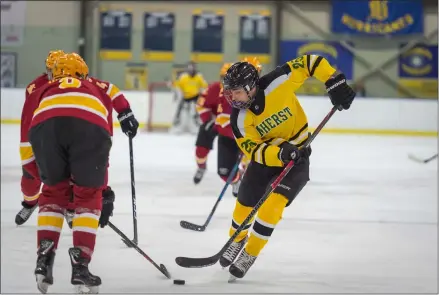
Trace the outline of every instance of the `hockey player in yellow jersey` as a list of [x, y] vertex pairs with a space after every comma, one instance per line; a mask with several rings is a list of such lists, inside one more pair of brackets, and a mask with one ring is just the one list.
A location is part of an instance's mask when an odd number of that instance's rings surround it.
[[[180, 98], [179, 103], [173, 124], [173, 129], [170, 131], [174, 133], [179, 133], [186, 127], [191, 133], [198, 132], [198, 114], [196, 113], [195, 106], [199, 96], [208, 86], [208, 84], [201, 73], [197, 71], [195, 63], [191, 62], [188, 65], [187, 71], [181, 74], [175, 82], [174, 85]], [[185, 113], [182, 113], [183, 109]]]
[[[313, 77], [324, 83], [332, 103], [346, 110], [349, 108], [356, 94], [347, 84], [345, 75], [335, 70], [324, 57], [313, 55], [304, 55], [286, 63], [260, 78], [257, 71], [249, 62], [238, 62], [232, 65], [227, 72], [224, 79], [224, 94], [234, 109], [231, 116], [231, 124], [236, 141], [241, 150], [251, 161], [245, 173], [240, 186], [229, 233], [231, 237], [261, 198], [272, 181], [282, 172], [283, 168], [289, 161], [294, 160], [295, 165], [260, 208], [255, 219], [249, 223], [220, 258], [220, 264], [224, 267], [230, 266], [231, 279], [243, 278], [266, 244], [276, 225], [282, 217], [283, 210], [293, 201], [309, 180], [309, 160], [311, 148], [300, 149], [305, 143], [309, 136], [307, 117], [294, 93], [308, 78]], [[253, 222], [251, 235], [247, 234]]]

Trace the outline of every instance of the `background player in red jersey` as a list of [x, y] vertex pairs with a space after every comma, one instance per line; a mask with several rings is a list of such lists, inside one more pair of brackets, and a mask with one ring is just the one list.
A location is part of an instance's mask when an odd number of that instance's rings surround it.
[[[217, 109], [217, 116], [215, 121], [216, 129], [218, 133], [218, 175], [225, 181], [226, 181], [241, 152], [237, 144], [236, 143], [230, 123], [230, 116], [232, 112], [232, 108], [223, 95], [223, 88], [221, 88]], [[235, 197], [237, 196], [239, 188], [241, 176], [245, 170], [246, 164], [249, 160], [244, 157], [241, 161], [240, 169], [232, 181], [232, 192]], [[252, 64], [257, 70], [260, 75], [262, 69], [262, 65], [256, 57], [245, 57], [242, 61]]]
[[[197, 103], [197, 110], [203, 123], [198, 134], [196, 146], [196, 156], [198, 168], [194, 178], [194, 183], [199, 183], [205, 173], [208, 154], [212, 148], [214, 139], [218, 134], [218, 159], [217, 157], [218, 175], [226, 182], [236, 162], [240, 153], [240, 150], [236, 143], [230, 124], [230, 116], [232, 108], [223, 95], [222, 80], [224, 76], [231, 64], [227, 63], [222, 66], [220, 73], [221, 82], [212, 83], [199, 99]], [[237, 174], [232, 181], [232, 191], [234, 196], [236, 196], [239, 188], [240, 180], [248, 160], [244, 157], [241, 162], [240, 168]], [[254, 57], [247, 57], [242, 61], [247, 61], [255, 66], [260, 74], [262, 67], [258, 59]]]
[[194, 183], [197, 184], [202, 180], [207, 167], [207, 161], [208, 155], [213, 146], [213, 142], [218, 133], [216, 129], [215, 122], [221, 89], [221, 82], [227, 70], [232, 65], [229, 63], [225, 63], [220, 70], [220, 81], [210, 84], [208, 88], [201, 94], [197, 101], [196, 108], [202, 122], [202, 124], [199, 129], [196, 142], [196, 160], [198, 167], [194, 177]]
[[73, 220], [73, 247], [68, 250], [72, 267], [71, 283], [78, 287], [79, 291], [96, 293], [101, 281], [100, 277], [90, 274], [88, 267], [94, 250], [97, 228], [107, 221], [112, 212], [103, 210], [102, 193], [104, 188], [111, 145], [112, 103], [108, 96], [102, 94], [95, 85], [86, 80], [81, 73], [83, 66], [82, 62], [71, 55], [63, 55], [56, 61], [53, 71], [53, 80], [40, 88], [32, 99], [25, 101], [24, 111], [33, 117], [29, 123], [22, 127], [28, 130], [29, 140], [35, 159], [32, 165], [24, 166], [28, 173], [35, 177], [40, 177], [43, 183], [42, 192], [38, 200], [39, 207], [37, 236], [38, 244], [38, 256], [35, 271], [38, 289], [44, 294], [53, 282], [52, 270], [57, 246], [64, 219], [64, 212], [68, 205], [70, 197], [71, 182], [73, 178], [75, 216]]
[[[21, 189], [23, 195], [22, 208], [16, 216], [15, 221], [17, 225], [22, 225], [27, 221], [37, 206], [38, 199], [41, 185], [39, 178], [32, 177], [24, 168], [22, 168]], [[46, 72], [40, 75], [35, 79], [26, 87], [25, 96], [26, 101], [30, 98], [35, 91], [52, 79], [52, 70], [56, 59], [64, 53], [62, 50], [55, 50], [49, 52], [45, 62], [46, 66]], [[23, 166], [33, 162], [34, 160], [33, 156], [32, 156], [30, 144], [27, 137], [27, 131], [21, 130], [20, 147], [20, 151], [21, 161]], [[21, 127], [26, 126], [32, 117], [22, 112], [21, 121]]]

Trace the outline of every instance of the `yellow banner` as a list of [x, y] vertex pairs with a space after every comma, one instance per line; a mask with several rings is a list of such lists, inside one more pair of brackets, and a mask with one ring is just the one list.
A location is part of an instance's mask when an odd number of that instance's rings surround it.
[[147, 90], [148, 88], [148, 73], [147, 64], [145, 63], [127, 63], [125, 69], [125, 89], [132, 90]]
[[[434, 79], [399, 79], [400, 85], [409, 90], [415, 95], [421, 98], [431, 98], [438, 99], [438, 81]], [[400, 95], [407, 96], [404, 92], [400, 90]]]

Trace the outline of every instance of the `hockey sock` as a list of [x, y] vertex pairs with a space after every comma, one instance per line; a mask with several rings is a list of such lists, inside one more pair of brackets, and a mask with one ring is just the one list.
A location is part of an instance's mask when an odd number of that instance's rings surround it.
[[76, 208], [75, 213], [72, 224], [73, 238], [73, 246], [82, 249], [82, 253], [87, 260], [91, 260], [92, 255], [94, 250], [100, 214], [100, 210], [92, 210], [84, 208]]
[[48, 239], [54, 241], [54, 249], [58, 248], [57, 247], [64, 220], [64, 214], [63, 216], [64, 209], [58, 205], [52, 204], [47, 204], [39, 207], [38, 219], [37, 242], [40, 246], [40, 241], [44, 239]]
[[[238, 170], [235, 176], [231, 182], [232, 184], [237, 182], [241, 177], [241, 172]], [[221, 176], [220, 176], [222, 180], [225, 180], [223, 181], [227, 182], [229, 175], [223, 175]]]
[[38, 202], [39, 195], [40, 191], [41, 181], [38, 180], [33, 178], [22, 176], [21, 181], [21, 190], [23, 194], [23, 199], [26, 204], [32, 207], [33, 206]]
[[[229, 236], [232, 236], [245, 219], [246, 219], [252, 210], [254, 208], [243, 206], [237, 199], [233, 215], [232, 223], [231, 227], [229, 231]], [[235, 243], [240, 241], [247, 235], [248, 231], [251, 226], [253, 219], [245, 226], [245, 227], [235, 239]]]
[[258, 256], [260, 252], [264, 247], [268, 241], [273, 232], [276, 225], [280, 220], [282, 216], [283, 211], [288, 202], [287, 198], [277, 193], [273, 193], [265, 202], [261, 207], [258, 212], [257, 216], [255, 220], [251, 234], [245, 249], [247, 253], [253, 256]]
[[240, 169], [245, 170], [249, 164], [250, 163], [250, 159], [246, 156], [244, 155], [242, 158], [242, 159], [240, 163]]
[[206, 167], [207, 157], [210, 151], [209, 149], [201, 146], [196, 146], [196, 161], [199, 168], [205, 169]]

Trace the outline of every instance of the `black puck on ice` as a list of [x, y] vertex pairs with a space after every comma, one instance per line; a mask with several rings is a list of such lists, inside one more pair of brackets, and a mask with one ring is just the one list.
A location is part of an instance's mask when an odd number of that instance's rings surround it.
[[173, 283], [177, 285], [185, 285], [185, 280], [177, 280], [179, 279], [173, 281]]

